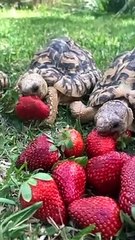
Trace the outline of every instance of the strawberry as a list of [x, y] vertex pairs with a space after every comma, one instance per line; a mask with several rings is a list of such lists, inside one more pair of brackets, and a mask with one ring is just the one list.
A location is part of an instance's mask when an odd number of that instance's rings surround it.
[[92, 131], [88, 134], [88, 135], [86, 139], [86, 152], [89, 158], [92, 157], [102, 155], [111, 151], [114, 151], [116, 148], [116, 140], [112, 137], [114, 136], [102, 136], [96, 131], [98, 130], [94, 130]]
[[17, 117], [24, 121], [31, 120], [42, 120], [46, 119], [49, 115], [50, 110], [48, 105], [47, 105], [37, 96], [21, 96], [19, 99], [18, 103], [16, 105], [15, 110]]
[[59, 152], [48, 135], [43, 134], [39, 136], [36, 139], [29, 143], [25, 150], [21, 153], [17, 160], [16, 164], [19, 168], [25, 161], [27, 164], [28, 170], [33, 171], [33, 170], [41, 168], [45, 170], [46, 171], [50, 170], [54, 163], [55, 163], [59, 160], [60, 156]]
[[58, 145], [62, 148], [61, 149], [64, 153], [67, 158], [72, 156], [77, 157], [82, 156], [82, 155], [84, 151], [84, 143], [82, 135], [76, 130], [74, 129], [66, 129], [68, 128], [64, 129], [59, 133], [58, 141]]
[[122, 224], [121, 225], [120, 214], [120, 210], [116, 202], [112, 199], [108, 197], [98, 196], [94, 197], [85, 198], [77, 200], [76, 200], [70, 204], [68, 209], [69, 211], [69, 215], [71, 218], [79, 227], [84, 228], [92, 224], [96, 225], [95, 226], [94, 233], [99, 232], [101, 232], [102, 236], [104, 240], [108, 240], [116, 234], [120, 229]]
[[98, 194], [109, 195], [113, 195], [113, 196], [118, 193], [119, 193], [120, 187], [120, 176], [122, 167], [125, 161], [127, 161], [131, 158], [125, 153], [121, 153], [114, 151], [112, 151], [108, 153], [103, 155], [94, 157], [88, 161], [86, 169], [87, 181], [89, 186], [94, 188], [94, 189]]
[[123, 166], [121, 176], [121, 189], [119, 199], [120, 206], [122, 210], [126, 213], [131, 214], [131, 207], [134, 203], [135, 205], [135, 157], [133, 157], [129, 160], [131, 161], [126, 162]]
[[83, 195], [85, 191], [85, 187], [86, 179], [85, 172], [82, 166], [74, 161], [67, 160], [60, 163], [54, 168], [53, 173], [53, 177], [57, 185], [65, 203], [67, 205], [77, 199], [81, 198]]
[[34, 216], [42, 221], [47, 222], [48, 218], [52, 218], [57, 224], [61, 224], [66, 222], [66, 213], [64, 204], [60, 195], [56, 184], [52, 177], [48, 174], [42, 173], [38, 173], [34, 175], [30, 177], [30, 179], [23, 183], [20, 190], [20, 201], [22, 208], [25, 208], [37, 202], [42, 202], [42, 206], [37, 210]]

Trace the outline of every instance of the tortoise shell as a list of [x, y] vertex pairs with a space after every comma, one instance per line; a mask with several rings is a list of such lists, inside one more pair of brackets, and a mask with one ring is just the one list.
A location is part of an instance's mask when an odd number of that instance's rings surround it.
[[135, 49], [131, 50], [133, 51], [128, 51], [124, 53], [117, 56], [114, 60], [110, 67], [108, 69], [104, 74], [101, 80], [97, 82], [89, 99], [89, 103], [88, 104], [93, 107], [101, 105], [106, 102], [110, 100], [124, 98], [122, 99], [126, 99], [130, 101], [130, 104], [135, 103], [135, 53]]
[[31, 70], [42, 75], [42, 76], [46, 81], [49, 86], [53, 86], [64, 95], [74, 97], [80, 97], [88, 93], [92, 90], [96, 83], [101, 77], [101, 73], [97, 67], [94, 61], [91, 53], [83, 49], [72, 40], [68, 38], [59, 38], [53, 40], [49, 43], [48, 47], [41, 51], [36, 54], [30, 65], [30, 70]]

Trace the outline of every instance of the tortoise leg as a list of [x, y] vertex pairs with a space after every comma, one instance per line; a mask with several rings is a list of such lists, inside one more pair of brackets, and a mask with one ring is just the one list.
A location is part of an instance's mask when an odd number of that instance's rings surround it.
[[97, 110], [91, 107], [88, 107], [84, 105], [81, 101], [75, 101], [70, 104], [70, 109], [73, 117], [77, 118], [78, 120], [79, 118], [82, 123], [86, 123], [90, 121], [91, 120], [93, 120], [95, 115], [97, 111]]
[[45, 123], [52, 125], [55, 122], [58, 110], [59, 99], [58, 96], [58, 91], [53, 87], [48, 87], [48, 93], [46, 97], [47, 102], [50, 107], [50, 113], [48, 118], [46, 120], [45, 118]]
[[9, 84], [7, 75], [1, 71], [0, 72], [0, 88], [2, 91], [5, 87], [6, 89], [8, 85]]

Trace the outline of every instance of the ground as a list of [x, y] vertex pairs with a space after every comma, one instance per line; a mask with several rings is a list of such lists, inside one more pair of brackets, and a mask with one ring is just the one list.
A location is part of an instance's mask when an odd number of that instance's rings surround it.
[[[14, 163], [18, 155], [29, 140], [36, 136], [42, 132], [51, 131], [48, 129], [40, 128], [32, 125], [30, 126], [26, 126], [17, 120], [12, 111], [13, 107], [12, 103], [16, 102], [17, 96], [13, 94], [13, 88], [18, 78], [27, 68], [34, 53], [43, 47], [52, 38], [65, 35], [71, 37], [82, 46], [86, 48], [92, 52], [98, 67], [103, 71], [110, 63], [116, 55], [124, 51], [134, 49], [135, 27], [135, 20], [130, 16], [120, 17], [104, 15], [100, 16], [96, 16], [92, 15], [88, 12], [74, 13], [67, 10], [42, 8], [37, 10], [23, 10], [17, 11], [13, 9], [6, 11], [1, 9], [0, 16], [0, 70], [1, 70], [8, 74], [10, 81], [10, 88], [3, 97], [0, 109], [1, 114], [0, 135], [0, 154], [1, 160], [8, 160], [12, 165], [8, 173], [5, 183], [0, 185], [0, 197], [5, 197], [9, 198], [14, 191], [14, 199], [16, 202], [16, 206], [6, 208], [6, 211], [2, 212], [0, 207], [0, 218], [4, 220], [7, 215], [17, 209], [17, 200], [16, 195], [24, 175], [14, 168]], [[70, 116], [69, 110], [63, 107], [59, 109], [57, 121], [53, 129], [57, 129], [68, 125], [74, 126], [75, 122]], [[37, 234], [41, 225], [37, 225], [32, 232], [30, 223], [26, 234], [29, 238], [23, 235], [16, 239], [38, 239]], [[90, 131], [91, 124], [82, 127], [85, 135]], [[1, 237], [0, 239], [6, 239]]]

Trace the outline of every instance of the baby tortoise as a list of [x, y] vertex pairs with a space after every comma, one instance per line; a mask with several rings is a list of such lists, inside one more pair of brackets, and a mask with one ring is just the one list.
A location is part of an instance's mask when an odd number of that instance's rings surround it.
[[91, 53], [83, 49], [71, 39], [65, 37], [61, 38], [53, 39], [45, 49], [40, 52], [36, 54], [30, 65], [29, 70], [22, 76], [20, 78], [17, 84], [19, 90], [22, 95], [38, 95], [41, 99], [45, 99], [46, 95], [50, 106], [50, 114], [48, 118], [45, 122], [51, 124], [55, 121], [58, 109], [58, 104], [69, 104], [77, 100], [81, 100], [83, 96], [84, 96], [92, 91], [96, 83], [101, 77], [101, 72], [96, 66]]
[[1, 91], [6, 88], [8, 87], [9, 81], [8, 83], [8, 78], [6, 74], [4, 72], [0, 71], [0, 91]]
[[79, 117], [82, 122], [87, 122], [94, 118], [97, 130], [102, 134], [106, 134], [116, 132], [123, 133], [126, 129], [130, 129], [134, 130], [133, 123], [134, 118], [135, 114], [135, 48], [134, 50], [126, 52], [116, 57], [108, 70], [104, 74], [101, 80], [97, 82], [94, 89], [89, 98], [88, 103], [86, 107], [81, 101], [76, 101], [70, 105], [72, 113], [76, 118]]

